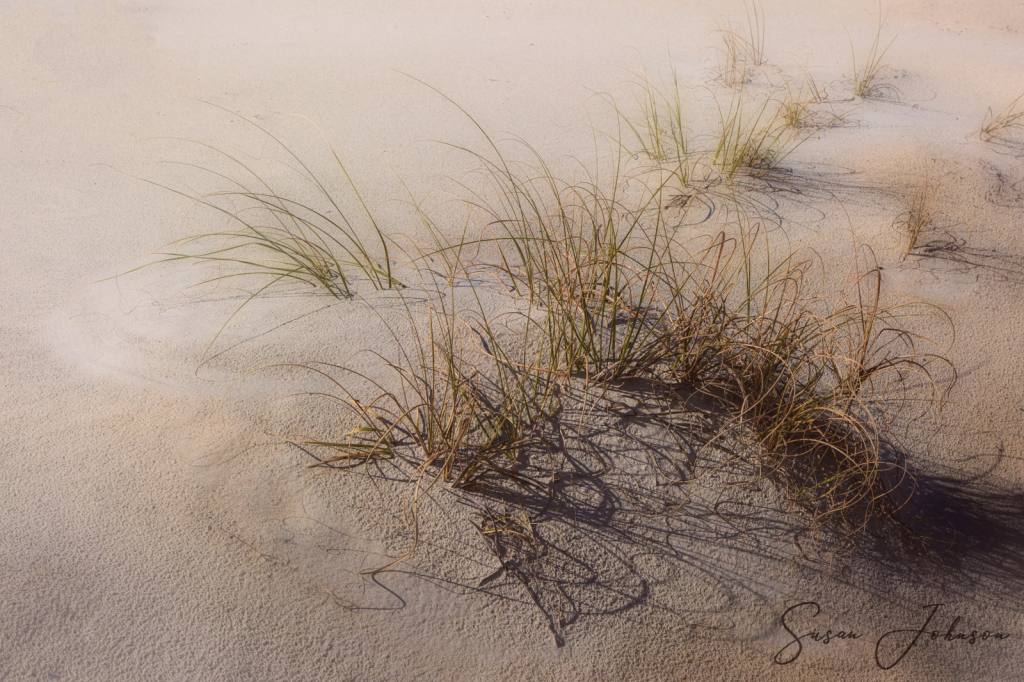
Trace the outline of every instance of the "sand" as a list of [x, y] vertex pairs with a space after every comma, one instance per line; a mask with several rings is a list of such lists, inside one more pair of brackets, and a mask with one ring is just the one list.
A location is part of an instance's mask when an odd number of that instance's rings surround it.
[[[961, 378], [943, 414], [910, 431], [914, 462], [936, 512], [957, 530], [957, 549], [929, 562], [863, 547], [848, 556], [818, 556], [769, 482], [746, 492], [731, 516], [704, 504], [674, 521], [649, 521], [621, 500], [594, 504], [592, 517], [552, 521], [550, 532], [562, 539], [543, 561], [560, 590], [526, 585], [505, 574], [472, 525], [472, 509], [443, 499], [424, 514], [423, 544], [410, 560], [369, 578], [359, 573], [407, 549], [409, 536], [383, 510], [366, 476], [306, 468], [309, 456], [270, 435], [333, 417], [280, 397], [312, 385], [301, 373], [245, 373], [271, 363], [348, 362], [372, 374], [375, 366], [356, 350], [394, 347], [383, 321], [401, 313], [394, 294], [365, 291], [352, 303], [290, 287], [253, 302], [224, 330], [201, 367], [202, 355], [241, 299], [238, 290], [189, 289], [202, 277], [186, 265], [124, 275], [137, 257], [211, 223], [186, 200], [139, 177], [209, 192], [209, 176], [160, 161], [208, 158], [169, 137], [199, 140], [255, 158], [265, 142], [239, 115], [269, 126], [291, 113], [310, 119], [339, 152], [393, 235], [423, 236], [406, 211], [399, 175], [416, 197], [449, 187], [437, 178], [460, 176], [463, 160], [433, 140], [481, 147], [476, 128], [419, 78], [467, 108], [486, 129], [520, 136], [557, 163], [593, 158], [593, 130], [615, 122], [598, 92], [628, 103], [630, 71], [668, 78], [672, 67], [703, 100], [726, 87], [714, 80], [716, 25], [744, 18], [741, 2], [541, 2], [205, 3], [36, 2], [0, 9], [0, 307], [0, 680], [423, 680], [1024, 679], [1024, 478], [1022, 474], [1024, 250], [1018, 237], [1024, 202], [1020, 138], [984, 145], [976, 136], [987, 107], [999, 110], [1024, 90], [1024, 17], [1017, 2], [894, 3], [882, 38], [895, 36], [882, 76], [902, 97], [839, 102], [847, 124], [817, 133], [786, 162], [830, 181], [829, 190], [783, 205], [793, 243], [811, 246], [837, 270], [856, 242], [874, 249], [894, 297], [942, 305], [957, 329], [950, 355]], [[837, 101], [849, 98], [849, 34], [862, 51], [874, 35], [877, 6], [853, 1], [832, 12], [817, 1], [765, 0], [767, 54], [773, 69], [809, 70]], [[966, 241], [970, 263], [950, 258], [901, 258], [901, 236], [891, 228], [905, 188], [924, 175], [941, 180], [941, 226]], [[315, 127], [293, 116], [275, 127], [325, 169], [331, 164]], [[643, 498], [643, 470], [624, 467], [620, 488]], [[793, 645], [791, 630], [857, 634]], [[875, 661], [890, 662], [926, 630], [891, 671]]]

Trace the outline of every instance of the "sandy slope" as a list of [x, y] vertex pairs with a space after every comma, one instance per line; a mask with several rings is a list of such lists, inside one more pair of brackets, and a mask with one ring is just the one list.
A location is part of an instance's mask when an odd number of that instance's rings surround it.
[[[850, 125], [822, 132], [793, 155], [792, 163], [838, 183], [792, 208], [791, 240], [812, 245], [838, 269], [854, 240], [874, 247], [895, 296], [944, 305], [958, 329], [951, 355], [962, 378], [941, 423], [925, 422], [913, 435], [916, 463], [940, 513], [953, 521], [964, 542], [937, 566], [864, 549], [836, 563], [800, 554], [795, 522], [782, 513], [770, 485], [748, 493], [749, 523], [731, 533], [720, 517], [694, 512], [677, 527], [645, 526], [627, 514], [563, 523], [566, 588], [557, 600], [506, 577], [480, 585], [496, 568], [460, 506], [440, 501], [426, 525], [424, 550], [395, 570], [362, 580], [358, 572], [407, 546], [364, 477], [306, 470], [306, 456], [265, 434], [305, 420], [329, 419], [277, 398], [304, 384], [295, 375], [256, 375], [227, 388], [233, 378], [266, 363], [348, 359], [360, 347], [387, 351], [391, 342], [381, 321], [395, 310], [395, 297], [382, 293], [351, 304], [290, 289], [255, 303], [219, 338], [213, 358], [197, 372], [199, 357], [239, 300], [237, 291], [193, 297], [194, 271], [165, 269], [96, 284], [136, 257], [201, 224], [182, 199], [128, 176], [167, 177], [154, 162], [183, 156], [169, 136], [201, 140], [256, 157], [262, 138], [220, 106], [267, 124], [294, 112], [317, 122], [385, 216], [404, 215], [387, 200], [403, 196], [389, 163], [417, 194], [435, 190], [438, 175], [458, 172], [458, 161], [431, 140], [480, 145], [473, 125], [407, 73], [435, 86], [472, 111], [486, 129], [519, 134], [551, 158], [590, 158], [594, 125], [612, 121], [594, 92], [628, 97], [622, 81], [643, 63], [661, 77], [675, 64], [685, 83], [710, 88], [715, 23], [727, 10], [716, 2], [465, 3], [234, 3], [215, 10], [186, 1], [142, 4], [34, 3], [0, 10], [0, 378], [0, 679], [82, 680], [401, 679], [1024, 679], [1022, 397], [1024, 167], [1013, 146], [981, 145], [974, 136], [986, 107], [1000, 108], [1024, 89], [1024, 11], [1018, 2], [898, 2], [890, 16], [889, 80], [902, 90], [904, 102], [853, 101], [840, 104]], [[844, 22], [859, 46], [871, 41], [873, 3], [851, 2], [837, 15], [810, 1], [766, 0], [768, 58], [781, 67], [805, 67], [842, 100], [849, 58]], [[897, 191], [926, 172], [943, 180], [942, 225], [967, 240], [973, 265], [939, 258], [900, 261], [900, 242], [889, 225], [902, 208]], [[875, 643], [886, 631], [920, 628], [931, 604], [942, 604], [930, 628], [1010, 632], [1001, 642], [922, 641], [889, 673], [875, 666]], [[771, 660], [791, 640], [778, 620], [788, 605], [818, 601], [823, 613], [799, 627], [857, 631], [859, 639], [806, 644], [798, 661], [782, 667]], [[325, 163], [315, 130], [292, 118], [282, 128]], [[175, 177], [202, 191], [205, 178], [186, 170]], [[412, 223], [394, 223], [391, 230], [415, 237]]]

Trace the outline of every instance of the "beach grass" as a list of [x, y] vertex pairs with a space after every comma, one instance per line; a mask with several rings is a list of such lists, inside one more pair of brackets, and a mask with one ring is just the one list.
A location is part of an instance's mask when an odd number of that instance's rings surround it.
[[[781, 100], [779, 116], [786, 125], [794, 129], [823, 129], [842, 126], [847, 121], [843, 113], [837, 113], [825, 94], [810, 73], [804, 71], [802, 79], [798, 85], [788, 78], [783, 81], [784, 94]], [[823, 105], [828, 110], [820, 110]]]
[[1024, 129], [1024, 93], [1012, 101], [998, 113], [994, 113], [990, 107], [983, 120], [979, 135], [983, 141], [990, 141], [1014, 131]]
[[204, 209], [221, 226], [176, 240], [146, 257], [146, 262], [122, 272], [118, 276], [170, 263], [209, 266], [208, 275], [193, 287], [239, 280], [259, 282], [209, 343], [204, 358], [229, 323], [247, 304], [280, 283], [299, 282], [338, 298], [352, 298], [357, 277], [379, 290], [405, 287], [392, 272], [391, 245], [335, 149], [323, 138], [341, 182], [332, 182], [313, 171], [309, 163], [266, 128], [239, 115], [244, 122], [259, 132], [260, 136], [283, 154], [293, 179], [298, 178], [301, 193], [293, 186], [281, 190], [269, 177], [255, 169], [252, 162], [201, 141], [166, 137], [204, 153], [213, 160], [203, 165], [192, 161], [164, 161], [164, 165], [187, 168], [219, 185], [217, 189], [199, 193], [146, 178], [138, 179], [188, 199], [196, 207]]
[[721, 54], [725, 63], [719, 69], [722, 80], [731, 85], [741, 85], [747, 81], [751, 69], [767, 64], [765, 56], [765, 17], [763, 5], [759, 0], [750, 0], [750, 3], [744, 2], [745, 24], [736, 24], [731, 22], [718, 28], [717, 32], [722, 42]]
[[[196, 200], [243, 226], [237, 230], [207, 233], [191, 241], [218, 237], [231, 245], [208, 251], [166, 254], [161, 262], [223, 260], [272, 281], [290, 276], [353, 296], [343, 269], [355, 268], [376, 288], [397, 288], [414, 340], [411, 346], [392, 331], [398, 358], [379, 355], [380, 373], [370, 375], [324, 359], [302, 367], [331, 382], [328, 396], [342, 435], [287, 437], [291, 443], [328, 451], [311, 466], [356, 465], [382, 460], [402, 462], [408, 483], [402, 507], [418, 544], [418, 501], [437, 487], [469, 494], [502, 486], [557, 494], [555, 466], [544, 476], [523, 473], [524, 459], [554, 459], [572, 426], [559, 420], [564, 395], [613, 390], [624, 382], [643, 381], [673, 400], [696, 396], [713, 405], [723, 429], [741, 430], [757, 445], [745, 460], [755, 480], [772, 479], [816, 520], [859, 532], [878, 519], [903, 528], [900, 513], [911, 476], [895, 428], [904, 411], [942, 406], [956, 373], [938, 345], [913, 333], [918, 316], [949, 318], [933, 306], [887, 304], [879, 269], [869, 248], [857, 252], [839, 294], [825, 295], [824, 266], [814, 253], [781, 247], [732, 182], [742, 173], [758, 178], [779, 165], [807, 136], [773, 97], [748, 102], [744, 87], [734, 90], [707, 147], [695, 149], [683, 126], [680, 88], [675, 75], [666, 95], [644, 77], [639, 83], [636, 118], [616, 107], [616, 112], [652, 164], [630, 165], [629, 143], [611, 134], [613, 153], [582, 174], [560, 175], [525, 139], [495, 139], [460, 105], [428, 85], [462, 112], [483, 137], [483, 150], [451, 145], [479, 168], [473, 180], [456, 182], [468, 221], [454, 236], [413, 201], [427, 239], [405, 252], [418, 280], [399, 283], [386, 265], [389, 240], [331, 149], [365, 222], [361, 230], [274, 189], [234, 158], [226, 157], [255, 179], [256, 188], [221, 173], [234, 187]], [[695, 158], [725, 179], [715, 224], [690, 235], [665, 217], [676, 193], [690, 182]], [[929, 214], [931, 186], [927, 184], [909, 212], [912, 247]], [[294, 153], [303, 175], [341, 215], [342, 207]], [[384, 260], [372, 256], [358, 236], [363, 232], [378, 241]], [[249, 203], [245, 209], [229, 210], [216, 202], [224, 196]], [[239, 256], [246, 248], [270, 252], [270, 262]], [[492, 307], [495, 294], [508, 304], [502, 313]], [[408, 557], [408, 553], [368, 572], [383, 570]], [[400, 286], [427, 298], [414, 303]], [[493, 522], [492, 535], [510, 524]]]
[[622, 127], [629, 132], [627, 139], [636, 143], [635, 148], [618, 136], [609, 135], [624, 152], [641, 155], [652, 162], [660, 178], [655, 184], [700, 191], [720, 183], [731, 185], [742, 177], [763, 177], [778, 167], [818, 129], [835, 124], [841, 117], [834, 115], [823, 124], [811, 107], [820, 102], [820, 93], [812, 79], [800, 90], [794, 91], [787, 81], [784, 95], [778, 87], [765, 93], [753, 92], [745, 84], [729, 90], [727, 100], [717, 94], [713, 96], [715, 119], [711, 135], [693, 136], [685, 122], [687, 94], [680, 85], [678, 74], [673, 70], [671, 83], [658, 86], [643, 73], [630, 83], [638, 113], [631, 115], [609, 98]]
[[934, 217], [934, 205], [939, 192], [939, 187], [936, 182], [926, 178], [912, 193], [910, 199], [910, 205], [906, 212], [897, 217], [896, 227], [907, 236], [907, 246], [904, 256], [911, 255], [918, 246], [921, 233], [926, 230], [932, 224]]
[[808, 138], [808, 133], [799, 126], [792, 126], [792, 111], [774, 97], [762, 97], [752, 102], [743, 87], [736, 90], [727, 107], [718, 106], [718, 127], [715, 134], [715, 146], [711, 155], [711, 164], [717, 166], [728, 181], [733, 181], [741, 170], [752, 176], [762, 176], [778, 166]]
[[884, 11], [880, 0], [878, 10], [878, 25], [873, 39], [865, 55], [859, 61], [852, 37], [847, 29], [852, 61], [852, 75], [854, 95], [865, 99], [901, 95], [899, 89], [892, 85], [878, 82], [880, 71], [887, 66], [884, 61], [886, 55], [898, 36], [894, 36], [883, 47], [881, 40], [888, 12]]
[[[625, 381], [644, 381], [673, 396], [696, 395], [713, 403], [724, 420], [753, 437], [757, 453], [748, 463], [757, 477], [775, 480], [819, 521], [835, 522], [855, 533], [879, 518], [899, 526], [902, 492], [911, 474], [893, 450], [898, 447], [892, 428], [903, 409], [941, 404], [947, 394], [940, 375], [950, 367], [938, 347], [912, 333], [907, 326], [917, 315], [943, 315], [930, 307], [884, 304], [881, 273], [868, 249], [859, 253], [843, 297], [825, 296], [813, 274], [821, 268], [812, 253], [786, 252], [776, 256], [762, 224], [735, 204], [725, 227], [716, 234], [687, 238], [670, 228], [661, 214], [666, 186], [655, 183], [636, 193], [637, 176], [625, 177], [621, 157], [614, 169], [581, 182], [557, 177], [538, 154], [530, 166], [512, 162], [489, 136], [487, 152], [470, 152], [491, 184], [464, 198], [470, 211], [480, 216], [479, 240], [425, 244], [423, 255], [474, 252], [481, 243], [493, 248], [490, 258], [468, 262], [453, 260], [437, 282], [468, 285], [477, 304], [461, 311], [452, 306], [432, 307], [416, 362], [392, 367], [407, 390], [339, 402], [361, 425], [358, 447], [335, 442], [342, 459], [370, 450], [390, 454], [396, 429], [412, 444], [411, 498], [438, 484], [469, 491], [494, 478], [556, 494], [544, 478], [526, 478], [515, 470], [522, 451], [552, 452], [560, 446], [551, 433], [564, 393], [609, 389]], [[518, 307], [499, 323], [476, 297], [479, 273], [488, 272]], [[453, 287], [439, 301], [456, 299]], [[467, 362], [472, 353], [487, 362]]]

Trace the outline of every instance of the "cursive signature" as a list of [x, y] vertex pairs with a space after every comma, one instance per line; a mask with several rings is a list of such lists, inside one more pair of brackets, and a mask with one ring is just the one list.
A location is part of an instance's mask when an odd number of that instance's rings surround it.
[[[776, 664], [787, 665], [794, 662], [801, 655], [803, 648], [802, 640], [809, 639], [826, 645], [838, 640], [857, 639], [862, 636], [852, 631], [826, 629], [824, 633], [818, 630], [813, 630], [799, 635], [791, 628], [786, 618], [794, 611], [810, 607], [814, 609], [813, 617], [817, 617], [820, 612], [820, 605], [815, 602], [802, 602], [787, 609], [781, 616], [781, 623], [785, 630], [789, 633], [793, 640], [777, 653], [773, 659]], [[795, 650], [785, 653], [795, 646]]]
[[[922, 607], [929, 611], [922, 625], [917, 628], [910, 627], [890, 630], [877, 639], [874, 653], [876, 665], [883, 670], [889, 670], [897, 666], [920, 641], [962, 642], [971, 645], [981, 642], [1006, 640], [1010, 635], [1003, 632], [973, 629], [969, 631], [959, 628], [963, 619], [960, 615], [952, 619], [944, 632], [941, 628], [929, 629], [943, 604], [929, 604]], [[780, 665], [787, 665], [796, 661], [803, 652], [805, 642], [826, 645], [839, 641], [860, 639], [864, 634], [849, 630], [822, 628], [798, 630], [791, 621], [801, 613], [813, 619], [820, 615], [821, 607], [817, 602], [807, 601], [793, 605], [784, 611], [780, 619], [781, 625], [792, 639], [772, 657], [774, 662]]]
[[[880, 637], [876, 644], [875, 651], [875, 662], [883, 670], [891, 669], [900, 663], [924, 635], [930, 639], [948, 642], [962, 641], [972, 645], [977, 642], [991, 639], [999, 641], [1010, 637], [1006, 633], [972, 630], [968, 633], [956, 629], [962, 619], [959, 615], [953, 619], [945, 633], [938, 630], [928, 630], [929, 625], [939, 609], [944, 604], [930, 604], [923, 607], [930, 610], [924, 624], [918, 629], [898, 629], [889, 631]], [[904, 633], [912, 633], [913, 637], [905, 647], [899, 651], [899, 655], [889, 664], [883, 664], [880, 655], [884, 641], [888, 638], [899, 635]]]

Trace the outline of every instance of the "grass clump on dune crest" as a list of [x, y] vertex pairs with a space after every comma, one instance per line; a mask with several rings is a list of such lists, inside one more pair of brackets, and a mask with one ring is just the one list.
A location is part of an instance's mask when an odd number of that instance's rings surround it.
[[[539, 491], [554, 499], [561, 481], [555, 463], [587, 415], [574, 424], [559, 420], [566, 395], [602, 395], [628, 382], [643, 382], [669, 403], [684, 404], [693, 396], [713, 405], [722, 427], [747, 433], [757, 447], [744, 457], [755, 479], [770, 477], [782, 484], [790, 499], [855, 532], [877, 518], [899, 524], [905, 470], [893, 428], [905, 408], [943, 403], [950, 366], [941, 353], [911, 331], [913, 317], [935, 309], [885, 304], [881, 272], [867, 251], [860, 252], [843, 297], [823, 295], [827, 283], [815, 278], [821, 264], [813, 255], [783, 251], [734, 190], [704, 234], [677, 229], [665, 215], [679, 184], [686, 186], [694, 157], [729, 180], [741, 171], [756, 176], [773, 168], [804, 139], [769, 98], [747, 108], [742, 89], [721, 116], [713, 148], [695, 151], [683, 131], [677, 86], [668, 98], [649, 87], [641, 92], [642, 119], [627, 126], [665, 173], [629, 166], [623, 141], [613, 138], [613, 154], [580, 178], [559, 175], [523, 140], [497, 141], [470, 117], [487, 143], [483, 152], [455, 146], [478, 164], [478, 173], [459, 185], [469, 222], [454, 238], [417, 205], [428, 239], [412, 262], [419, 274], [416, 302], [400, 294], [414, 336], [413, 346], [399, 347], [398, 359], [380, 357], [382, 374], [365, 375], [328, 361], [307, 366], [328, 381], [342, 435], [290, 440], [329, 452], [313, 466], [399, 462], [407, 484], [402, 507], [418, 539], [418, 504], [429, 491], [440, 488], [487, 496], [497, 488]], [[253, 204], [236, 212], [208, 203], [256, 234], [267, 234], [264, 224], [238, 217], [255, 208], [304, 249], [314, 242], [330, 252], [337, 247], [378, 289], [400, 285], [361, 245], [351, 222], [336, 220], [259, 182], [261, 190], [239, 183], [226, 194]], [[361, 206], [386, 256], [388, 242], [360, 198]], [[680, 410], [657, 413], [657, 421], [670, 426], [685, 415]], [[485, 514], [492, 534], [509, 525]], [[353, 236], [325, 242], [328, 227]], [[294, 155], [315, 189], [330, 196]], [[287, 269], [274, 277], [306, 276]], [[205, 260], [205, 253], [173, 257]], [[629, 408], [641, 419], [647, 407]]]
[[[554, 458], [566, 433], [553, 436], [563, 393], [611, 388], [624, 381], [646, 381], [667, 396], [698, 396], [713, 403], [730, 426], [749, 433], [758, 446], [749, 463], [759, 478], [769, 476], [783, 484], [791, 499], [855, 532], [875, 518], [898, 523], [906, 468], [894, 454], [893, 423], [905, 407], [942, 402], [945, 395], [940, 376], [949, 362], [905, 326], [926, 307], [885, 306], [879, 270], [865, 251], [842, 300], [822, 295], [812, 276], [817, 261], [791, 253], [774, 258], [766, 231], [737, 207], [721, 233], [685, 238], [667, 225], [661, 212], [663, 184], [628, 193], [621, 188], [638, 183], [616, 170], [585, 182], [562, 180], [537, 156], [533, 165], [511, 162], [492, 140], [490, 154], [474, 153], [489, 184], [465, 198], [470, 211], [481, 216], [480, 240], [436, 241], [425, 253], [455, 255], [485, 244], [491, 256], [458, 263], [440, 279], [452, 287], [459, 279], [473, 291], [484, 285], [469, 273], [490, 272], [518, 305], [500, 325], [479, 302], [468, 309], [432, 306], [429, 328], [417, 361], [399, 369], [404, 392], [384, 391], [370, 400], [348, 400], [346, 409], [364, 423], [358, 437], [389, 454], [399, 446], [394, 434], [403, 434], [412, 454], [411, 497], [438, 483], [472, 492], [494, 480], [555, 493], [556, 476], [526, 478], [518, 468], [525, 451]], [[345, 459], [366, 450], [335, 443]], [[659, 413], [658, 419], [669, 424], [676, 416]], [[485, 362], [466, 362], [473, 352]]]

